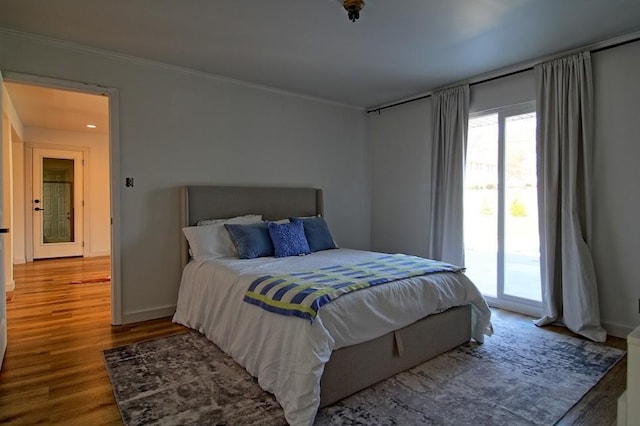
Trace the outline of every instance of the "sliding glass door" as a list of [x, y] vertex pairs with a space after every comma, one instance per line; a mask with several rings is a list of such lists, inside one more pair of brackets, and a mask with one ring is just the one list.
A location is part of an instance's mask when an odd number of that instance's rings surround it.
[[540, 306], [541, 294], [540, 280], [535, 138], [536, 128], [535, 104], [530, 103], [472, 115], [469, 121], [469, 132], [465, 173], [464, 206], [465, 259], [468, 275], [492, 304], [532, 313]]

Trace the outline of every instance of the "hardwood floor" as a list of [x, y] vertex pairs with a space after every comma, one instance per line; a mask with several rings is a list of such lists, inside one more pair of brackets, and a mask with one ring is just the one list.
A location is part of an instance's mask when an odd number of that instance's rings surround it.
[[[167, 318], [124, 326], [110, 326], [110, 284], [106, 283], [70, 284], [73, 280], [102, 278], [109, 275], [109, 257], [97, 258], [77, 258], [41, 261], [14, 267], [16, 286], [12, 301], [7, 304], [8, 334], [8, 347], [0, 377], [0, 423], [23, 424], [76, 424], [81, 425], [122, 424], [103, 362], [102, 350], [131, 343], [184, 332], [186, 328], [174, 324]], [[626, 356], [557, 424], [564, 425], [615, 425], [617, 399], [626, 387]], [[626, 340], [609, 337], [607, 345], [626, 350]], [[508, 316], [519, 314], [496, 310], [494, 314]], [[555, 332], [571, 334], [563, 328], [551, 327]]]
[[0, 423], [27, 424], [79, 424], [83, 425], [122, 424], [102, 358], [102, 350], [135, 342], [183, 332], [186, 328], [171, 323], [169, 318], [116, 327], [110, 325], [110, 286], [109, 282], [82, 284], [69, 284], [74, 280], [103, 278], [110, 274], [110, 258], [75, 258], [39, 261], [14, 267], [16, 286], [12, 301], [7, 304], [8, 346], [0, 377]]

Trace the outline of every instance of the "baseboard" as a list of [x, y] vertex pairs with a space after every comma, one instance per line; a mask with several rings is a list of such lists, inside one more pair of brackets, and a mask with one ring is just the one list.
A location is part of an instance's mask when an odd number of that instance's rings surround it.
[[6, 292], [11, 292], [15, 290], [15, 282], [16, 281], [12, 280], [10, 282], [6, 284], [5, 289], [6, 287]]
[[602, 321], [602, 327], [606, 330], [609, 335], [617, 337], [626, 339], [629, 334], [633, 331], [635, 327], [631, 326], [631, 327], [619, 324], [608, 322]]
[[1, 318], [3, 319], [0, 319], [0, 366], [2, 366], [3, 361], [5, 353], [7, 346], [7, 339], [6, 322], [5, 318]]
[[22, 264], [26, 263], [26, 258], [14, 258], [13, 260], [13, 264]]
[[84, 255], [84, 257], [99, 257], [110, 256], [111, 254], [112, 253], [108, 250], [106, 251], [94, 251]]
[[173, 316], [176, 310], [176, 305], [170, 305], [162, 307], [149, 309], [131, 312], [123, 312], [122, 317], [122, 324], [129, 324], [139, 322], [166, 317]]

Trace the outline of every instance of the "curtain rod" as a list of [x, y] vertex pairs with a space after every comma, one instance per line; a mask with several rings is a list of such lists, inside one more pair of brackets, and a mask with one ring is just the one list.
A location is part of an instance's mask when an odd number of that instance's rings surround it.
[[[535, 66], [531, 66], [503, 74], [486, 78], [469, 84], [470, 87], [507, 77], [533, 70]], [[433, 93], [429, 93], [417, 97], [408, 99], [403, 101], [399, 101], [391, 104], [380, 107], [367, 110], [367, 113], [378, 112], [378, 114], [383, 110], [394, 107], [424, 99], [431, 97]], [[637, 36], [630, 39], [622, 41], [590, 50], [591, 53], [596, 53], [639, 41], [640, 40], [640, 36]]]

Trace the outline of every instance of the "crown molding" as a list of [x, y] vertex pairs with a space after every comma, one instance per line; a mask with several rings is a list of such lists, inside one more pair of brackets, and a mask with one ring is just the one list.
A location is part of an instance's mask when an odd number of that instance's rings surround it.
[[375, 112], [395, 106], [420, 100], [429, 97], [436, 91], [443, 90], [467, 84], [471, 86], [483, 83], [533, 69], [537, 65], [565, 56], [585, 51], [596, 53], [603, 50], [616, 47], [640, 40], [640, 31], [633, 32], [621, 35], [599, 42], [586, 45], [576, 48], [555, 53], [550, 55], [501, 68], [478, 75], [437, 88], [411, 96], [406, 97], [367, 108], [368, 113]]
[[72, 42], [6, 28], [0, 26], [0, 34], [23, 38], [47, 45], [101, 57], [175, 72], [183, 74], [242, 86], [272, 93], [284, 96], [294, 97], [314, 102], [361, 111], [367, 111], [364, 107], [347, 104], [332, 100], [294, 92], [223, 76], [218, 75], [154, 60], [137, 57], [108, 50], [88, 46]]

